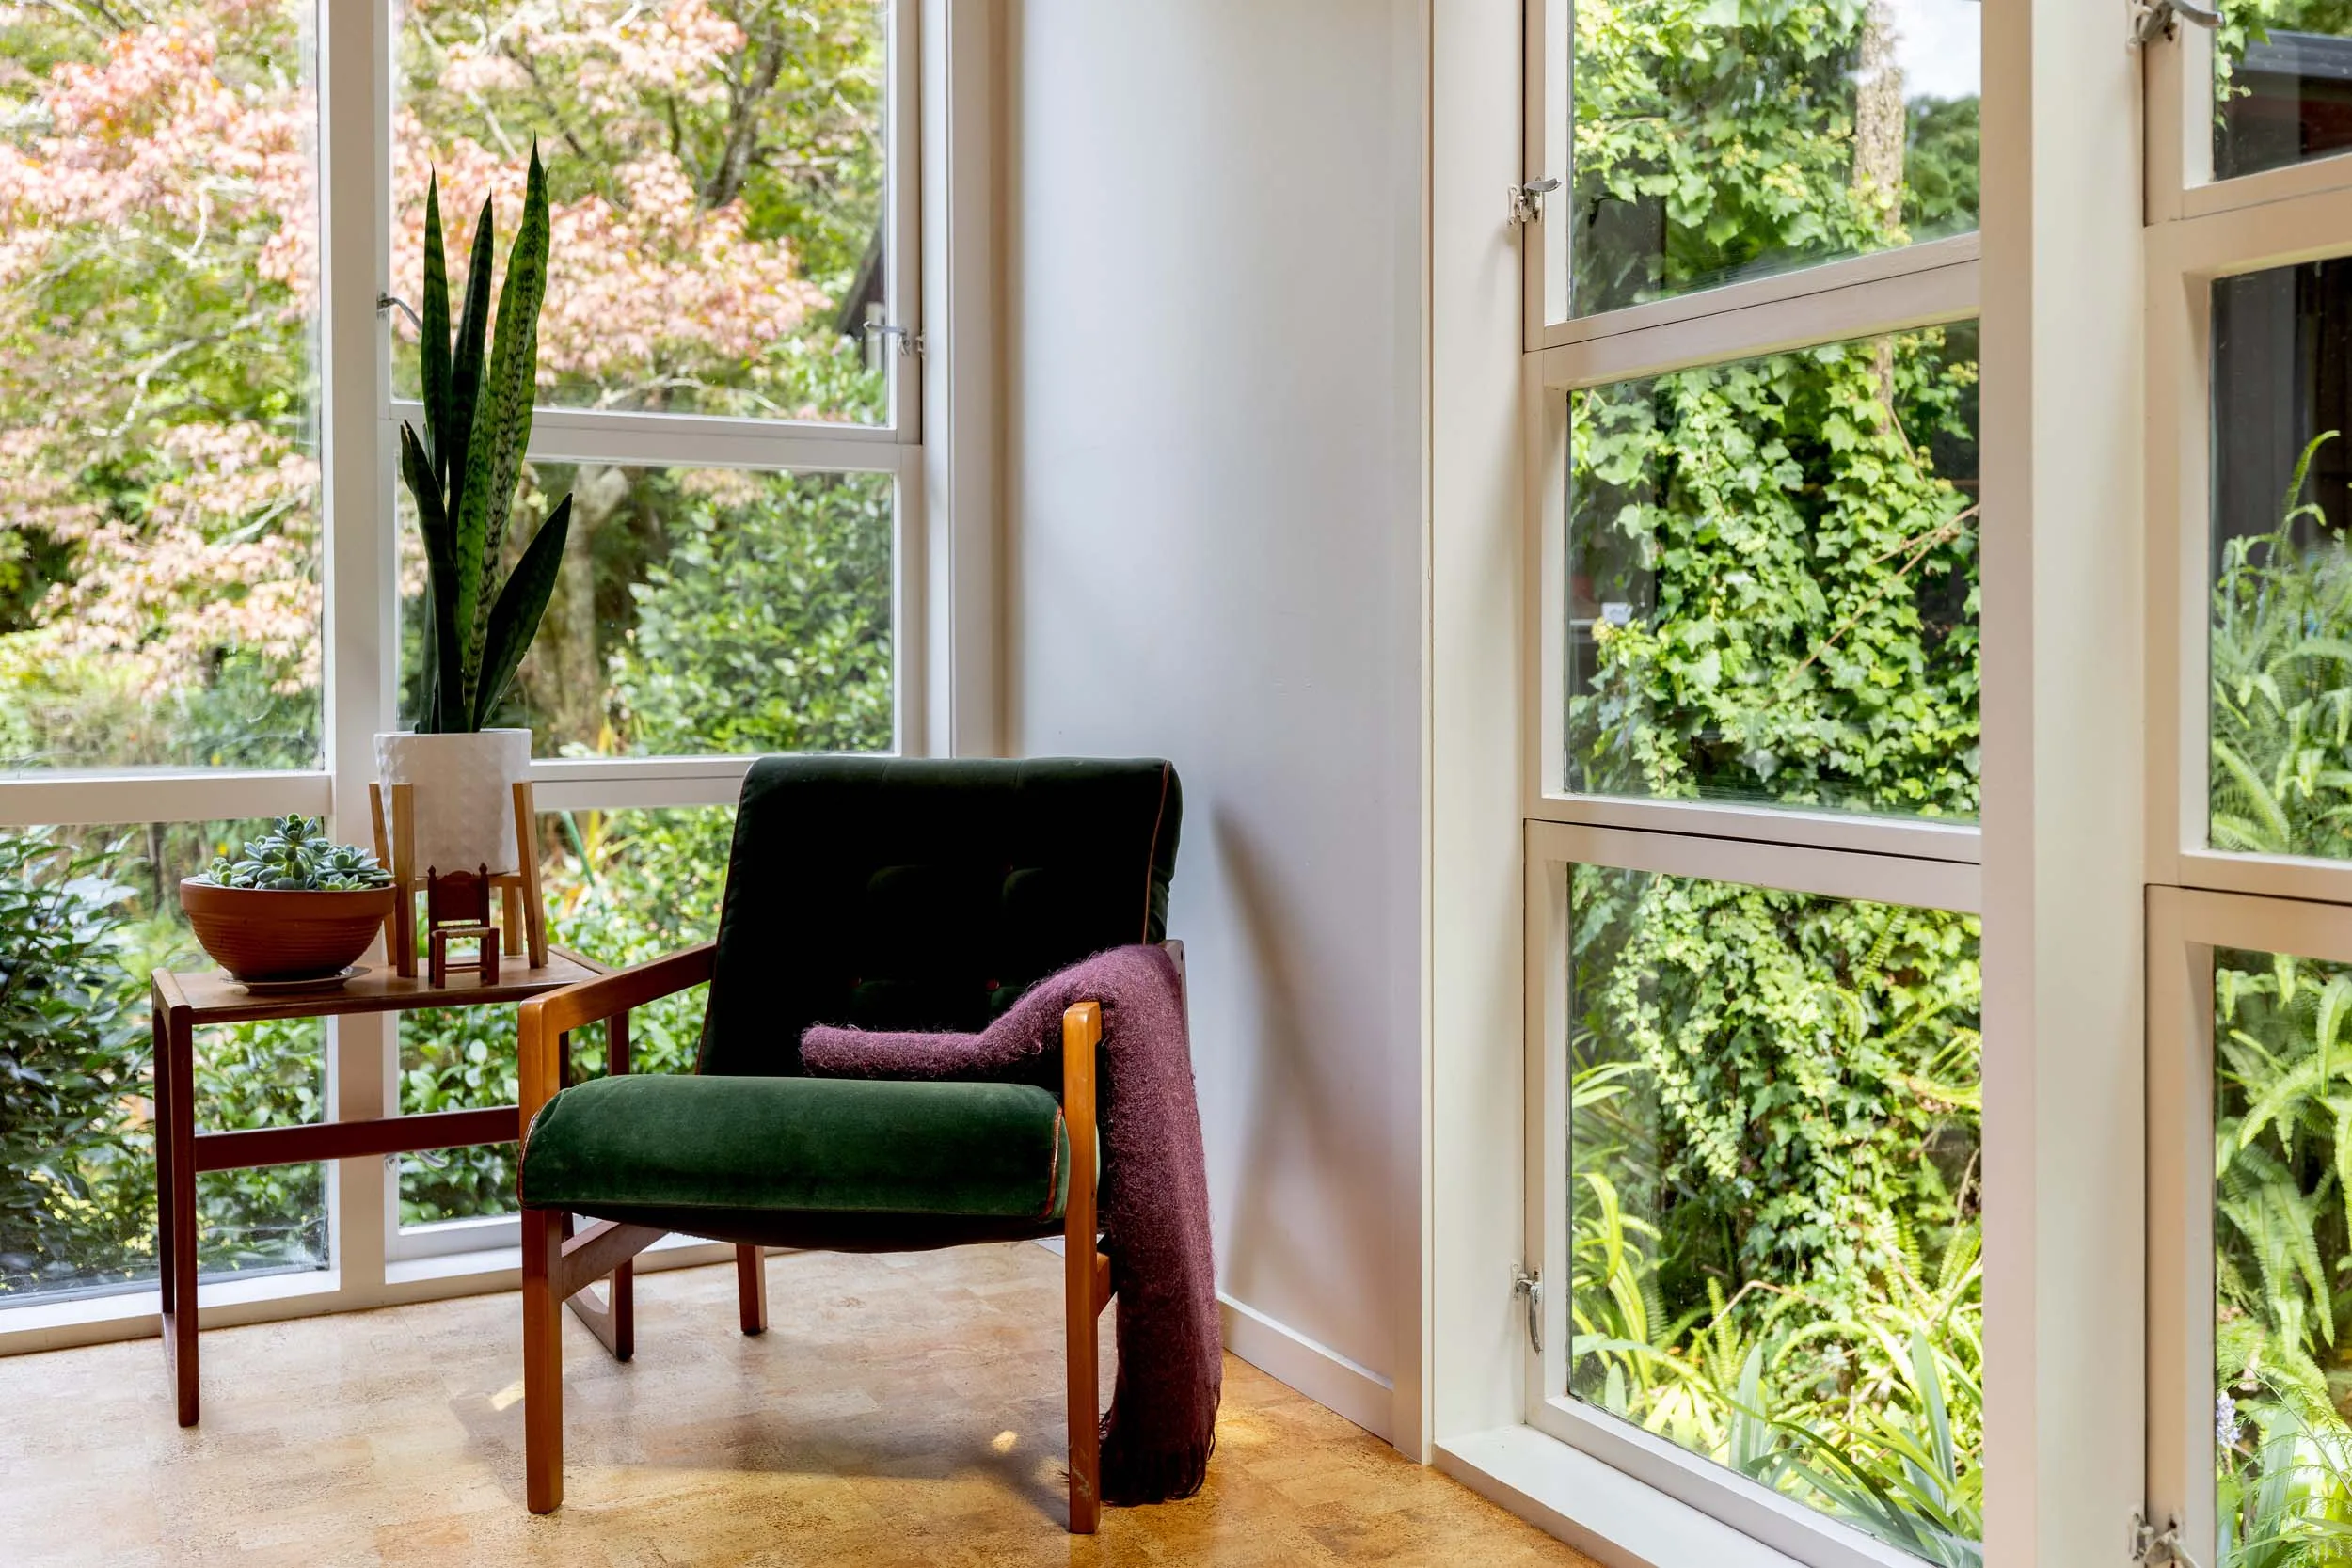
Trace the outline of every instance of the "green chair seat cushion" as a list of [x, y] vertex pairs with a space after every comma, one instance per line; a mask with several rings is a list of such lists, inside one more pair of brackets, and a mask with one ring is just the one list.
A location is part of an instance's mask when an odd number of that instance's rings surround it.
[[740, 1231], [761, 1213], [921, 1215], [1043, 1226], [1062, 1215], [1069, 1182], [1069, 1141], [1058, 1105], [1048, 1092], [1028, 1085], [663, 1075], [607, 1077], [564, 1089], [541, 1109], [532, 1125], [518, 1182], [523, 1204], [611, 1218], [662, 1213], [689, 1233], [712, 1234], [710, 1227], [681, 1223], [700, 1212]]
[[566, 1210], [594, 1220], [609, 1220], [715, 1242], [815, 1251], [895, 1253], [1061, 1236], [1064, 1225], [1059, 1215], [1044, 1220], [996, 1217], [698, 1208], [670, 1208], [592, 1202]]

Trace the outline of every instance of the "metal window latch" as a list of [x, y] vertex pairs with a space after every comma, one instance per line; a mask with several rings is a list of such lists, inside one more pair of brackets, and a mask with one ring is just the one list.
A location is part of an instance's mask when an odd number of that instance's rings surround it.
[[1555, 177], [1548, 177], [1510, 188], [1507, 193], [1509, 207], [1509, 222], [1516, 227], [1522, 227], [1539, 220], [1542, 216], [1543, 199], [1546, 195], [1560, 188], [1563, 182]]
[[1532, 1272], [1521, 1265], [1514, 1271], [1513, 1296], [1525, 1298], [1526, 1328], [1531, 1346], [1538, 1354], [1542, 1353], [1541, 1325], [1541, 1283], [1539, 1272]]
[[423, 325], [416, 311], [405, 301], [387, 293], [377, 295], [375, 303], [376, 311], [380, 314], [386, 314], [395, 309], [405, 315], [420, 333], [423, 330]]
[[925, 341], [922, 336], [902, 325], [880, 322], [866, 322], [863, 327], [866, 337], [897, 338], [901, 356], [921, 356], [925, 352]]
[[2185, 20], [2207, 29], [2217, 28], [2222, 19], [2217, 11], [2205, 9], [2187, 0], [2132, 0], [2132, 37], [2135, 43], [2142, 46], [2177, 36], [2179, 21]]
[[2168, 1520], [2161, 1530], [2150, 1523], [2143, 1513], [2135, 1513], [2131, 1523], [2130, 1551], [2132, 1562], [2155, 1568], [2201, 1568], [2182, 1544], [2178, 1520]]

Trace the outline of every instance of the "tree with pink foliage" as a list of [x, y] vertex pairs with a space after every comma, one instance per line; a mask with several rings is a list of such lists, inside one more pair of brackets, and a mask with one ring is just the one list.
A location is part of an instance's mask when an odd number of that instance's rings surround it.
[[[318, 753], [320, 583], [313, 339], [318, 290], [315, 111], [298, 0], [168, 0], [131, 8], [0, 2], [0, 765], [309, 765]], [[562, 404], [831, 419], [873, 418], [884, 391], [838, 312], [859, 291], [881, 208], [881, 45], [874, 0], [675, 0], [666, 6], [584, 0], [413, 0], [401, 23], [392, 239], [395, 291], [415, 296], [425, 180], [437, 167], [453, 214], [492, 199], [511, 230], [530, 139], [546, 145], [554, 192], [555, 265], [542, 334], [542, 398]], [[640, 576], [659, 538], [626, 538], [627, 506], [612, 505], [581, 531], [592, 577]], [[396, 377], [414, 387], [411, 338], [397, 330]]]

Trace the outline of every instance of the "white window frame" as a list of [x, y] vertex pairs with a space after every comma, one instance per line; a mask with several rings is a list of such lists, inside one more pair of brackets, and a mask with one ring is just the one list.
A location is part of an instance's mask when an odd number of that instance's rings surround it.
[[2201, 1562], [2217, 1539], [2215, 1338], [2214, 953], [2217, 947], [2352, 964], [2352, 906], [2178, 886], [2150, 889], [2148, 931], [2149, 1368], [2147, 1457], [2151, 1517], [2180, 1527], [2185, 1545]]
[[1540, 1259], [1542, 1350], [1522, 1357], [1529, 1425], [1798, 1560], [1821, 1568], [1903, 1568], [1916, 1560], [1590, 1403], [1567, 1397], [1573, 1264], [1570, 1203], [1570, 1070], [1567, 1049], [1571, 1022], [1569, 874], [1575, 865], [1587, 864], [1910, 907], [1979, 912], [1978, 867], [1957, 861], [1856, 852], [1756, 839], [1726, 839], [1531, 819], [1525, 827], [1528, 1083], [1526, 1256]]
[[1525, 117], [1525, 181], [1561, 180], [1521, 230], [1525, 342], [1522, 380], [1527, 522], [1525, 612], [1536, 634], [1525, 639], [1524, 814], [1528, 819], [1649, 830], [1975, 863], [1981, 835], [1974, 823], [1575, 793], [1561, 784], [1565, 740], [1567, 393], [1591, 388], [1784, 351], [1976, 318], [1980, 313], [1980, 241], [1976, 233], [1797, 269], [1602, 313], [1566, 319], [1569, 88], [1565, 64], [1571, 0], [1531, 0], [1525, 9], [1525, 101], [1541, 108]]
[[[1867, 1561], [1881, 1548], [1813, 1517], [1794, 1518], [1669, 1454], [1620, 1460], [1553, 1435], [1529, 1400], [1527, 1335], [1508, 1284], [1540, 1233], [1534, 1150], [1565, 1108], [1545, 1102], [1545, 914], [1552, 867], [1535, 832], [1616, 830], [1701, 843], [1695, 864], [1725, 878], [1756, 847], [1823, 858], [1886, 857], [1932, 877], [1975, 875], [1984, 926], [1986, 1453], [1986, 1560], [2010, 1568], [2062, 1568], [2123, 1559], [2122, 1524], [2144, 1505], [2143, 1337], [2144, 691], [2140, 68], [2122, 8], [1985, 0], [1980, 235], [1860, 258], [1569, 322], [1552, 233], [1566, 214], [1555, 197], [1513, 247], [1501, 197], [1529, 181], [1565, 177], [1565, 0], [1459, 0], [1433, 10], [1432, 119], [1429, 969], [1422, 1386], [1413, 1415], [1424, 1451], [1450, 1473], [1616, 1568]], [[1580, 385], [1972, 314], [1981, 322], [1983, 799], [1980, 828], [1566, 796], [1547, 782], [1559, 777], [1562, 393]], [[1489, 477], [1495, 454], [1511, 454], [1512, 483]]]
[[[922, 343], [921, 353], [896, 355], [889, 420], [877, 426], [548, 408], [536, 412], [528, 455], [538, 460], [892, 475], [897, 499], [892, 607], [895, 755], [989, 752], [998, 728], [993, 388], [993, 208], [994, 18], [940, 0], [889, 0], [888, 318]], [[421, 405], [391, 396], [389, 326], [373, 301], [390, 289], [394, 1], [317, 3], [322, 284], [320, 421], [324, 441], [322, 767], [297, 770], [92, 769], [0, 777], [0, 826], [205, 822], [295, 812], [324, 816], [337, 836], [365, 840], [375, 732], [397, 727], [395, 451], [400, 421], [421, 420]], [[402, 1229], [394, 1160], [337, 1161], [328, 1169], [329, 1249], [326, 1268], [209, 1280], [199, 1290], [206, 1327], [514, 1288], [519, 1277], [516, 1221], [497, 1216]], [[732, 805], [751, 757], [719, 755], [534, 760], [531, 771], [541, 810]], [[0, 1354], [155, 1333], [157, 1296], [151, 1286], [0, 1306]], [[396, 1025], [389, 1016], [331, 1021], [326, 1046], [327, 1101], [335, 1120], [373, 1118], [397, 1104]], [[730, 1257], [726, 1247], [679, 1240], [648, 1255], [640, 1267], [679, 1267]], [[930, 430], [947, 437], [947, 451], [925, 445]]]
[[1528, 179], [1564, 182], [1523, 232], [1527, 349], [1523, 359], [1527, 624], [1522, 779], [1525, 827], [1526, 1179], [1524, 1251], [1545, 1282], [1543, 1352], [1523, 1354], [1525, 1419], [1530, 1426], [1812, 1568], [1896, 1568], [1911, 1559], [1854, 1529], [1565, 1393], [1572, 1263], [1568, 1205], [1567, 869], [1591, 863], [1920, 907], [1977, 911], [1982, 835], [1976, 823], [1569, 792], [1564, 788], [1569, 393], [1591, 388], [1779, 352], [1977, 318], [1980, 309], [1981, 245], [1977, 234], [1845, 259], [1575, 319], [1565, 319], [1567, 187], [1565, 53], [1549, 44], [1567, 36], [1569, 0], [1544, 0], [1527, 7], [1528, 103], [1546, 106], [1528, 119]]
[[2352, 253], [2352, 155], [2286, 170], [2299, 176], [2324, 170], [2338, 182], [2333, 186], [2272, 201], [2247, 202], [2152, 223], [2146, 233], [2149, 366], [2147, 477], [2150, 519], [2149, 625], [2174, 633], [2149, 639], [2149, 869], [2152, 883], [2338, 901], [2352, 900], [2352, 863], [2234, 853], [2207, 847], [2208, 719], [2213, 388], [2211, 375], [2211, 297], [2216, 280]]
[[2215, 179], [2211, 152], [2213, 45], [2205, 31], [2185, 25], [2146, 54], [2148, 145], [2144, 252], [2148, 361], [2145, 458], [2148, 509], [2147, 1040], [2147, 1488], [2151, 1519], [2179, 1526], [2186, 1549], [2203, 1561], [2216, 1540], [2214, 1366], [2215, 1307], [2213, 953], [2222, 947], [2352, 963], [2352, 862], [2231, 853], [2208, 846], [2213, 444], [2218, 418], [2212, 374], [2212, 293], [2217, 280], [2352, 253], [2352, 156], [2341, 153], [2225, 181]]
[[[1569, 437], [1567, 394], [1585, 388], [1777, 352], [1974, 318], [1979, 314], [1979, 262], [1974, 235], [1932, 245], [1825, 264], [1803, 274], [1733, 285], [1579, 321], [1579, 338], [1529, 353], [1524, 359], [1529, 551], [1528, 614], [1538, 634], [1525, 642], [1532, 662], [1521, 683], [1534, 703], [1523, 728], [1532, 745], [1522, 767], [1528, 818], [1673, 832], [1975, 863], [1979, 857], [1980, 831], [1972, 823], [1568, 792], [1561, 784], [1565, 668], [1567, 526], [1565, 478]], [[1791, 292], [1797, 278], [1813, 286]]]

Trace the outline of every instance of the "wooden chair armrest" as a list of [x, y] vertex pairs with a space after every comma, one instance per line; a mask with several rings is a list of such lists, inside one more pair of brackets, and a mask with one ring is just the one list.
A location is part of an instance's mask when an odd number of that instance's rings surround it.
[[521, 1015], [526, 1021], [537, 1014], [542, 1028], [551, 1033], [567, 1032], [710, 980], [714, 965], [715, 942], [704, 942], [648, 961], [545, 993], [521, 1004]]
[[[568, 1032], [590, 1023], [623, 1017], [632, 1008], [684, 990], [712, 978], [716, 943], [705, 942], [649, 961], [534, 997], [520, 1005], [518, 1025], [519, 1109], [524, 1134], [540, 1108], [561, 1088], [559, 1042]], [[615, 1051], [614, 1070], [627, 1070], [623, 1051]]]

